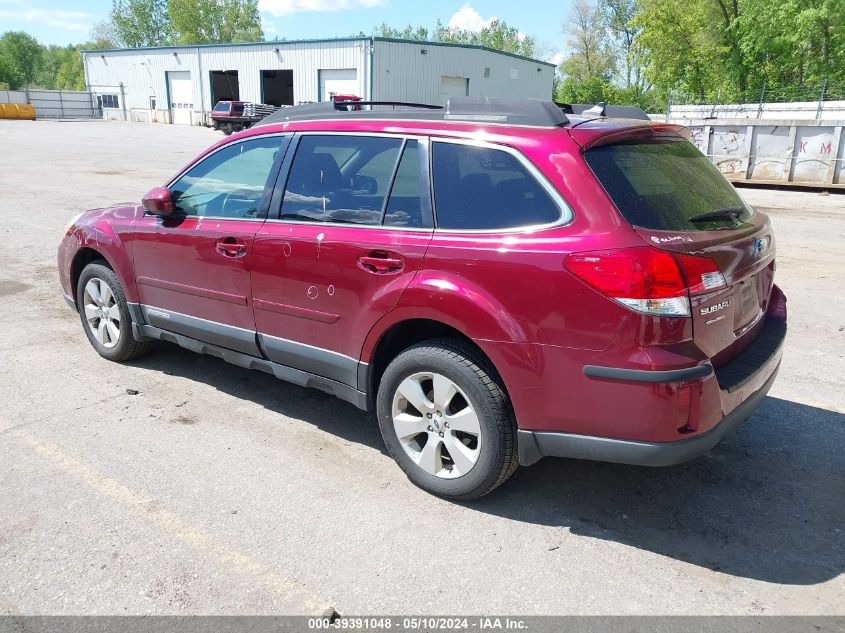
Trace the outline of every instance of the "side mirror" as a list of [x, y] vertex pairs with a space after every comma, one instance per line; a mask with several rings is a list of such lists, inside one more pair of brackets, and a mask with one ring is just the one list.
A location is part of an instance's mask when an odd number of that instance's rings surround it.
[[142, 205], [147, 213], [154, 215], [167, 216], [172, 214], [174, 210], [173, 200], [171, 193], [168, 189], [161, 187], [155, 187], [148, 192], [142, 199]]

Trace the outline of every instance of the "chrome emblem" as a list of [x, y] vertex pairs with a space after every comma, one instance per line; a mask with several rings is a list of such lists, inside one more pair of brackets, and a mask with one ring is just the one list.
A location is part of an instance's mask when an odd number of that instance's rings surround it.
[[705, 316], [717, 312], [724, 309], [730, 305], [730, 300], [727, 299], [719, 303], [706, 307], [700, 309], [700, 315]]

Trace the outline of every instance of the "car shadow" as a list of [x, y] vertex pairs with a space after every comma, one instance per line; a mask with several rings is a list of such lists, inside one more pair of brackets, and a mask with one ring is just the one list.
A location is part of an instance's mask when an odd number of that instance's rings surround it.
[[475, 510], [529, 523], [564, 527], [574, 534], [615, 541], [727, 574], [780, 584], [811, 585], [835, 578], [845, 570], [845, 415], [769, 396], [738, 432], [695, 461], [673, 467], [651, 468], [564, 459], [544, 459], [532, 468], [520, 469], [503, 489], [473, 504]]
[[311, 424], [326, 432], [348, 441], [370, 446], [388, 456], [375, 417], [334, 396], [315, 389], [301, 387], [278, 379], [264, 372], [245, 369], [211, 356], [203, 356], [171, 344], [157, 344], [154, 352], [129, 363], [137, 367], [182, 377], [211, 386], [234, 397], [251, 401], [270, 411]]
[[[546, 458], [530, 468], [521, 468], [507, 484], [480, 500], [462, 504], [469, 511], [486, 513], [521, 522], [563, 528], [576, 535], [614, 541], [730, 575], [782, 584], [809, 585], [833, 579], [845, 570], [845, 414], [768, 396], [750, 419], [735, 433], [701, 458], [682, 465], [665, 468], [649, 468], [585, 461]], [[172, 345], [162, 345], [156, 353], [133, 362], [136, 366], [205, 383], [235, 397], [252, 401], [271, 411], [309, 423], [332, 435], [386, 452], [374, 416], [321, 392], [292, 385], [265, 374], [242, 369], [210, 357], [202, 358]]]

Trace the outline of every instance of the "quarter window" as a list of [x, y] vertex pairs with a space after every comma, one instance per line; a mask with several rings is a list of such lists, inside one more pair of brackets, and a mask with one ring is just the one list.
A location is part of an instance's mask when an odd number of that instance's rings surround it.
[[176, 212], [192, 216], [251, 219], [259, 217], [260, 202], [274, 161], [280, 148], [281, 138], [270, 136], [234, 143], [215, 152], [190, 169], [170, 187]]
[[433, 147], [433, 179], [437, 227], [447, 229], [497, 230], [547, 224], [557, 221], [561, 216], [561, 208], [519, 159], [507, 151], [465, 144], [434, 142]]
[[306, 135], [302, 137], [291, 167], [281, 210], [281, 219], [288, 220], [373, 225], [380, 225], [384, 206], [403, 143], [402, 139], [382, 137]]

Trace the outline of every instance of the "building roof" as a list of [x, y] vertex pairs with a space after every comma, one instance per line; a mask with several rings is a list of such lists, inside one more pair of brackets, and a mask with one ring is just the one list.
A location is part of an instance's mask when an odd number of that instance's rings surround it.
[[553, 63], [532, 58], [479, 45], [441, 42], [422, 40], [409, 40], [397, 38], [375, 37], [348, 37], [313, 39], [285, 40], [207, 44], [188, 44], [147, 47], [101, 49], [83, 49], [82, 53], [96, 54], [113, 53], [131, 53], [137, 51], [182, 50], [222, 47], [252, 47], [281, 46], [308, 44], [325, 44], [345, 42], [364, 42], [377, 41], [418, 45], [474, 49], [518, 59], [550, 67], [557, 67]]

